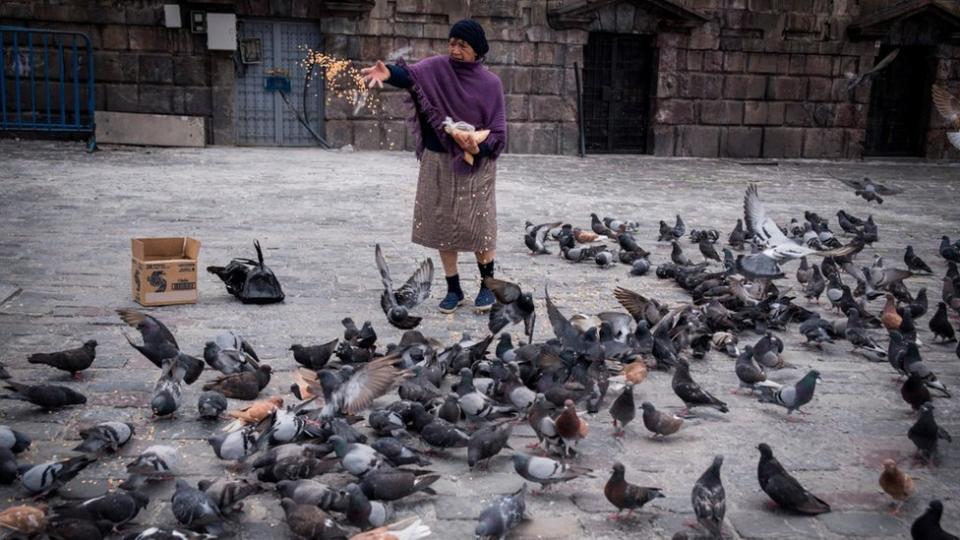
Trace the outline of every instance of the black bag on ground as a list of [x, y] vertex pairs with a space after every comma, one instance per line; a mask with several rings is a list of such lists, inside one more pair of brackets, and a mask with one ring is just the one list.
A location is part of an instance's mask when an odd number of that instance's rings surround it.
[[254, 245], [258, 256], [258, 261], [242, 258], [235, 258], [226, 267], [208, 266], [207, 271], [220, 277], [226, 285], [227, 291], [238, 298], [244, 303], [264, 304], [284, 301], [284, 293], [274, 273], [264, 264], [262, 250], [258, 241], [254, 241]]

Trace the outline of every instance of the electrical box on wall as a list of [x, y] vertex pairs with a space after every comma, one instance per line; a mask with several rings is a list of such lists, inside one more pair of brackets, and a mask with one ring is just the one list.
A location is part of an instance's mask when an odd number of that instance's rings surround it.
[[205, 33], [207, 30], [207, 14], [202, 11], [191, 11], [190, 16], [190, 27], [192, 33]]
[[207, 13], [206, 21], [207, 25], [207, 46], [209, 50], [227, 50], [232, 51], [237, 49], [236, 15], [231, 13]]
[[181, 17], [180, 6], [176, 4], [166, 4], [163, 6], [164, 10], [164, 19], [166, 28], [182, 28], [182, 21]]

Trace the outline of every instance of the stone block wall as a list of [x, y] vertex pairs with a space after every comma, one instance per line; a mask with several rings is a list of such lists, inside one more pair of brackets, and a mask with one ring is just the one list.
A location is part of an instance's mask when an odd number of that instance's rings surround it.
[[[846, 36], [846, 26], [861, 12], [858, 3], [811, 0], [690, 0], [687, 4], [711, 20], [687, 34], [660, 34], [658, 42], [661, 50], [657, 96], [656, 155], [746, 158], [859, 158], [863, 156], [871, 83], [866, 81], [848, 98], [844, 73], [866, 71], [878, 61], [875, 41], [850, 41]], [[926, 157], [937, 158], [960, 156], [945, 140], [940, 117], [932, 111]], [[940, 82], [957, 81], [956, 47], [944, 45], [938, 49]]]

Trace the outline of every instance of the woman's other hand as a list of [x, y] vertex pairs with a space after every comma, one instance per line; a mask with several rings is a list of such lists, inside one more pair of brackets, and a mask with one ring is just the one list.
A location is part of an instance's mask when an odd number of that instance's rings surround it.
[[361, 69], [360, 72], [364, 82], [368, 88], [372, 88], [376, 86], [383, 89], [383, 82], [390, 78], [390, 71], [382, 60], [378, 60], [373, 66]]
[[463, 151], [474, 155], [480, 152], [478, 144], [474, 138], [472, 133], [463, 131], [455, 130], [450, 134]]

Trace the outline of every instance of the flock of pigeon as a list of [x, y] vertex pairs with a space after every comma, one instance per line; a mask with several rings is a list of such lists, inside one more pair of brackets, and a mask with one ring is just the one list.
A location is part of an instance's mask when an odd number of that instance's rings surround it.
[[[927, 312], [926, 289], [911, 294], [904, 281], [931, 268], [907, 246], [902, 270], [877, 258], [866, 266], [855, 261], [864, 247], [878, 240], [878, 225], [841, 210], [836, 216], [847, 243], [834, 236], [827, 221], [811, 211], [781, 227], [765, 210], [756, 186], [747, 188], [743, 214], [721, 248], [718, 230], [687, 230], [679, 215], [673, 226], [661, 221], [658, 241], [671, 243], [671, 261], [655, 265], [656, 278], [672, 281], [690, 294], [690, 302], [670, 306], [621, 286], [613, 294], [625, 311], [566, 317], [544, 289], [547, 318], [555, 336], [544, 342], [534, 341], [537, 307], [531, 292], [503, 279], [484, 278], [497, 300], [489, 315], [487, 336], [445, 345], [416, 330], [422, 320], [411, 313], [429, 297], [434, 264], [428, 259], [398, 288], [378, 244], [374, 256], [385, 288], [379, 301], [388, 323], [404, 331], [399, 342], [381, 347], [372, 324], [343, 319], [344, 337], [315, 345], [291, 345], [290, 350], [298, 366], [287, 396], [260, 396], [273, 374], [246, 339], [227, 331], [206, 344], [201, 360], [182, 351], [173, 333], [155, 316], [131, 309], [116, 310], [121, 320], [140, 334], [125, 339], [161, 371], [149, 405], [156, 419], [177, 415], [183, 404], [183, 389], [211, 370], [196, 405], [200, 421], [211, 423], [210, 450], [240, 476], [204, 480], [194, 486], [177, 475], [181, 459], [174, 447], [159, 444], [148, 447], [127, 464], [127, 478], [113, 490], [87, 501], [55, 504], [28, 502], [0, 510], [0, 530], [13, 537], [97, 539], [120, 533], [124, 539], [211, 538], [232, 535], [245, 496], [276, 492], [291, 533], [297, 538], [420, 539], [432, 533], [416, 515], [395, 521], [393, 502], [409, 496], [430, 496], [440, 475], [430, 469], [430, 455], [460, 456], [465, 447], [467, 468], [485, 470], [495, 456], [508, 449], [515, 474], [544, 490], [571, 480], [600, 474], [580, 464], [579, 443], [590, 435], [587, 417], [607, 408], [620, 439], [639, 413], [644, 427], [656, 439], [675, 435], [699, 407], [728, 413], [729, 406], [695, 381], [696, 363], [711, 351], [731, 356], [740, 391], [750, 391], [760, 402], [783, 408], [789, 422], [813, 399], [821, 373], [811, 369], [793, 384], [781, 385], [768, 379], [767, 373], [787, 366], [779, 333], [795, 324], [811, 348], [845, 339], [866, 360], [889, 365], [902, 381], [901, 397], [919, 416], [906, 430], [923, 465], [938, 466], [940, 442], [951, 438], [936, 422], [933, 396], [950, 398], [949, 389], [922, 360], [915, 325]], [[20, 483], [24, 497], [46, 500], [96, 460], [112, 459], [136, 435], [131, 424], [109, 421], [84, 429], [74, 457], [33, 465], [17, 463], [17, 455], [31, 446], [30, 435], [0, 424], [0, 484]], [[608, 268], [624, 263], [635, 276], [655, 268], [639, 240], [637, 223], [592, 215], [590, 231], [559, 222], [526, 226], [524, 241], [532, 254], [548, 254], [554, 241], [563, 259]], [[760, 443], [757, 476], [760, 487], [782, 510], [812, 516], [830, 511], [831, 506], [799, 483], [777, 459], [769, 444]], [[722, 538], [726, 499], [721, 473], [724, 457], [719, 454], [691, 488], [691, 504], [698, 523], [674, 538]], [[951, 317], [960, 312], [960, 244], [943, 237], [939, 252], [947, 264], [940, 303], [928, 323], [941, 341], [956, 341]], [[481, 513], [475, 531], [479, 538], [504, 538], [528, 516], [526, 482], [521, 489], [493, 500]], [[619, 519], [628, 519], [648, 502], [664, 495], [661, 488], [631, 484], [624, 464], [615, 462], [602, 490]], [[26, 401], [46, 410], [85, 405], [87, 397], [65, 386], [16, 382], [0, 367], [5, 392], [0, 398]], [[130, 531], [131, 524], [150, 503], [147, 485], [175, 481], [171, 509], [180, 529], [153, 526]], [[633, 389], [656, 372], [671, 372], [671, 388], [685, 408], [672, 415], [646, 400], [637, 407]], [[30, 356], [29, 363], [45, 364], [79, 377], [95, 360], [97, 343], [91, 340], [78, 349]], [[911, 477], [890, 459], [879, 473], [879, 486], [893, 499], [894, 511], [917, 490]], [[954, 538], [939, 527], [944, 505], [934, 499], [910, 529], [914, 539]], [[867, 179], [849, 184], [869, 203], [900, 192]], [[513, 427], [527, 423], [539, 441], [525, 452], [510, 447]], [[786, 275], [781, 264], [799, 258], [796, 277], [803, 291], [780, 290], [775, 282]], [[824, 297], [847, 318], [831, 322], [810, 306]], [[697, 245], [703, 262], [690, 260], [680, 243], [685, 236]], [[526, 342], [514, 343], [509, 329], [522, 323]], [[881, 313], [870, 312], [867, 302], [883, 297], [887, 302]], [[228, 398], [251, 402], [243, 408], [228, 410]], [[740, 345], [750, 331], [761, 337], [752, 345]], [[810, 301], [794, 302], [800, 292]]]

